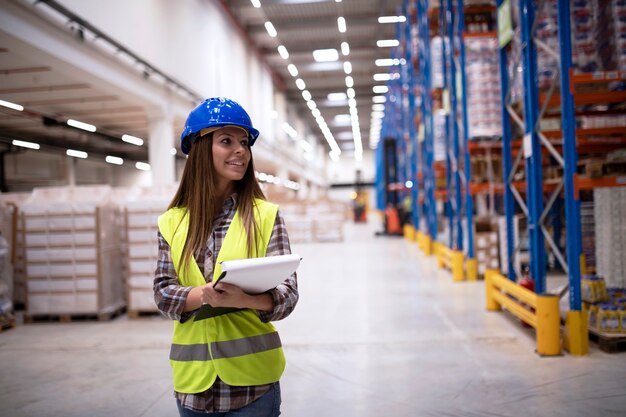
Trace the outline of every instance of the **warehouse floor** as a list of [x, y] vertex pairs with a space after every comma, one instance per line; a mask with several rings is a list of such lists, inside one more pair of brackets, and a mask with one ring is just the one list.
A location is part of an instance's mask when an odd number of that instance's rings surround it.
[[[434, 259], [426, 259], [415, 246], [402, 238], [374, 237], [378, 224], [361, 225], [346, 224], [344, 243], [294, 244], [292, 249], [304, 257], [299, 276], [301, 298], [295, 313], [278, 324], [288, 361], [282, 383], [284, 417], [442, 416], [623, 416], [626, 412], [626, 353], [606, 354], [591, 344], [590, 356], [542, 358], [534, 353], [535, 338], [532, 331], [521, 327], [517, 320], [506, 314], [485, 312], [483, 282], [453, 283], [449, 273], [437, 269]], [[130, 320], [125, 316], [106, 322], [46, 323], [21, 325], [0, 334], [0, 416], [22, 417], [73, 416], [165, 417], [177, 415], [172, 393], [168, 358], [171, 323], [157, 316]]]

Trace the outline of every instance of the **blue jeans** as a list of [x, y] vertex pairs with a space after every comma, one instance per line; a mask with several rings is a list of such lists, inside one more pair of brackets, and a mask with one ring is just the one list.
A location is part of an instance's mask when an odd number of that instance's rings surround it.
[[277, 417], [280, 415], [281, 395], [280, 386], [278, 382], [273, 384], [269, 391], [250, 404], [239, 409], [227, 412], [205, 413], [198, 412], [187, 409], [181, 406], [180, 402], [177, 400], [177, 406], [179, 411], [180, 417]]

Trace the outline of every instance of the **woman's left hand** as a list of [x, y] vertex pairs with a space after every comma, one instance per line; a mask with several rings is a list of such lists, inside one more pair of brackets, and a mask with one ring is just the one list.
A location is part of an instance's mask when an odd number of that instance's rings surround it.
[[240, 288], [234, 285], [220, 282], [214, 289], [212, 284], [208, 284], [202, 287], [202, 293], [203, 291], [202, 299], [204, 303], [207, 303], [213, 307], [224, 307], [247, 308], [249, 299], [251, 296], [247, 294]]

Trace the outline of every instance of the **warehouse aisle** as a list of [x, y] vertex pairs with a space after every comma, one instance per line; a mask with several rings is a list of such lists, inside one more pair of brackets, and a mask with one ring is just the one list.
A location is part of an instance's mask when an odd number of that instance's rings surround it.
[[[496, 415], [501, 416], [618, 416], [626, 412], [626, 354], [606, 354], [592, 347], [590, 357], [541, 358], [534, 354], [534, 337], [505, 314], [485, 312], [483, 282], [454, 284], [449, 274], [437, 269], [434, 260], [424, 258], [416, 247], [401, 238], [374, 237], [375, 225], [346, 225], [345, 243], [294, 244], [292, 249], [305, 257], [300, 272], [301, 303], [291, 317], [279, 324], [288, 363], [282, 382], [284, 417], [440, 416]], [[0, 416], [22, 417], [73, 416], [177, 416], [171, 392], [170, 372], [167, 360], [171, 323], [156, 316], [131, 321], [124, 316], [110, 322], [50, 323], [23, 325], [0, 334]]]

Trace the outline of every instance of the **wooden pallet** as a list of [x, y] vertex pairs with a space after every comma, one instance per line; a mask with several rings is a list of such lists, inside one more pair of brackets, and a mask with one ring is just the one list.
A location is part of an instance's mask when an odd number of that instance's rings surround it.
[[150, 317], [159, 316], [160, 312], [156, 310], [130, 310], [126, 313], [130, 319], [138, 319], [144, 317]]
[[591, 327], [589, 329], [589, 339], [594, 342], [597, 343], [599, 348], [603, 351], [609, 353], [626, 352], [626, 333], [611, 333], [603, 332], [595, 328]]
[[31, 323], [54, 322], [66, 323], [84, 321], [109, 321], [123, 314], [126, 310], [125, 305], [108, 311], [90, 313], [78, 313], [48, 314], [36, 314], [34, 315], [24, 314], [24, 323]]
[[1, 317], [0, 318], [0, 333], [5, 330], [7, 330], [15, 327], [16, 325], [15, 318], [11, 316], [3, 316]]

